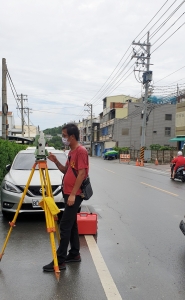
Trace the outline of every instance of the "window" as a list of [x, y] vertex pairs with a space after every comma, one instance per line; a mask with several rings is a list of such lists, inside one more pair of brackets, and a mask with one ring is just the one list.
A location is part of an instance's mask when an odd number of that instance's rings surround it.
[[171, 127], [165, 127], [165, 136], [171, 136]]
[[153, 131], [154, 134], [157, 134], [157, 131]]
[[165, 120], [172, 120], [172, 114], [165, 114]]
[[123, 128], [122, 131], [122, 135], [129, 135], [129, 129], [127, 128]]

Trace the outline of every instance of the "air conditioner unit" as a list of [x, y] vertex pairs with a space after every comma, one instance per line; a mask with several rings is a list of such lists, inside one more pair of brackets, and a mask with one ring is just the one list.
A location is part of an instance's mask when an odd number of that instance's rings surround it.
[[112, 138], [112, 134], [111, 135], [110, 133], [109, 138]]

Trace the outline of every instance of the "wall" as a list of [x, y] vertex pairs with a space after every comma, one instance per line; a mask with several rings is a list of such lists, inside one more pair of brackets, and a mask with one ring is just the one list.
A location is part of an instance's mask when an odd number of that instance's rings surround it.
[[[37, 132], [37, 127], [32, 125], [29, 126], [30, 133], [30, 137], [32, 137], [32, 138], [36, 136]], [[28, 126], [26, 125], [24, 125], [24, 130], [25, 134], [24, 132], [24, 137], [28, 138]], [[16, 129], [20, 129], [23, 127], [19, 126], [15, 126]], [[22, 136], [22, 134], [16, 134], [16, 136]]]
[[116, 95], [118, 96], [114, 96], [106, 97], [106, 107], [110, 107], [110, 103], [113, 102], [119, 102], [124, 103], [128, 100], [130, 99], [134, 102], [137, 102], [138, 100], [138, 98], [132, 97], [128, 95]]
[[116, 146], [116, 142], [112, 141], [107, 141], [109, 142], [105, 142], [104, 145], [104, 149], [109, 148], [115, 147]]
[[122, 118], [126, 118], [128, 114], [128, 104], [124, 104], [123, 107], [124, 108], [116, 108], [116, 111], [115, 118], [119, 118], [117, 119]]
[[[159, 163], [170, 163], [173, 157], [175, 157], [177, 155], [177, 151], [175, 150], [162, 150], [164, 151], [156, 150], [151, 150], [151, 162], [155, 162], [156, 158], [157, 158]], [[130, 153], [131, 160], [135, 160], [140, 157], [140, 151], [138, 150], [131, 150]]]

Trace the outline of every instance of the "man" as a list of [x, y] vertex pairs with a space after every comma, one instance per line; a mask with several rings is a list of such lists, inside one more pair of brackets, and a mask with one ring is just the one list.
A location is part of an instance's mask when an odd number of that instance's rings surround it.
[[177, 157], [172, 160], [171, 163], [174, 164], [175, 164], [173, 168], [172, 167], [172, 171], [171, 178], [174, 179], [174, 176], [178, 168], [179, 167], [183, 165], [185, 165], [185, 157], [183, 157], [183, 155], [182, 151], [178, 151], [177, 156]]
[[[78, 143], [79, 136], [79, 132], [78, 128], [75, 124], [69, 123], [63, 127], [62, 132], [62, 141], [65, 146], [70, 146], [70, 150], [67, 162], [65, 166], [60, 163], [57, 159], [56, 156], [51, 153], [47, 158], [53, 161], [61, 172], [64, 173], [63, 184], [63, 189], [65, 205], [65, 209], [60, 223], [60, 233], [61, 237], [60, 244], [57, 250], [57, 253], [59, 269], [62, 270], [66, 269], [65, 263], [74, 262], [81, 262], [80, 251], [80, 247], [78, 231], [77, 222], [77, 213], [82, 202], [81, 191], [80, 187], [83, 181], [87, 176], [89, 167], [88, 162], [88, 154], [85, 148]], [[50, 272], [54, 271], [54, 265], [53, 261], [49, 264], [44, 266], [43, 271]], [[67, 254], [67, 250], [70, 242], [70, 248], [68, 256]], [[77, 176], [77, 178], [72, 170], [74, 169]]]

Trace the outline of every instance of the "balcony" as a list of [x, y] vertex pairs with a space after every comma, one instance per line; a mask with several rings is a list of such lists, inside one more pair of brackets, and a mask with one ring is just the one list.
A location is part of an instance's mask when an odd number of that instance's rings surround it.
[[115, 123], [114, 122], [115, 119], [114, 118], [112, 119], [108, 121], [107, 120], [107, 125], [111, 125]]
[[108, 112], [109, 114], [110, 108], [111, 107], [108, 107], [104, 109], [103, 112], [103, 116], [107, 114]]

